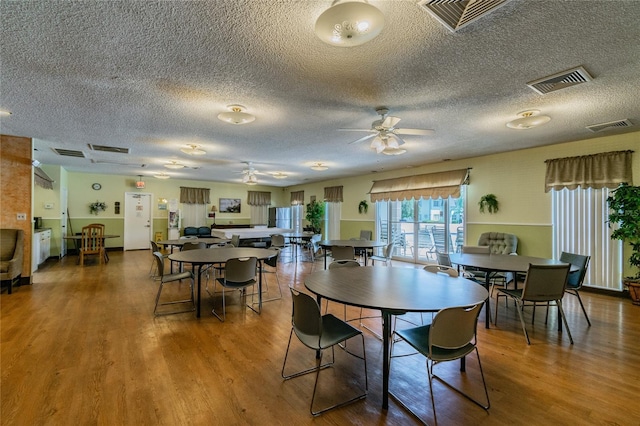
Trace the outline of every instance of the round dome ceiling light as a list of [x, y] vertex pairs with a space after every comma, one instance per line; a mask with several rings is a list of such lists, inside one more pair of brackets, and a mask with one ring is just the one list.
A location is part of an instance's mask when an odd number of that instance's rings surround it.
[[241, 105], [230, 105], [226, 107], [229, 109], [229, 112], [223, 112], [218, 115], [218, 119], [225, 122], [236, 125], [240, 125], [250, 123], [255, 120], [255, 116], [251, 114], [244, 112], [245, 107]]
[[540, 126], [548, 123], [551, 119], [550, 117], [545, 115], [540, 115], [540, 110], [527, 110], [529, 111], [524, 111], [517, 114], [520, 118], [511, 121], [506, 124], [507, 127], [514, 129], [520, 130], [524, 130]]
[[315, 34], [324, 42], [331, 45], [341, 47], [349, 47], [361, 45], [371, 40], [380, 34], [384, 26], [384, 16], [381, 11], [374, 6], [369, 4], [366, 0], [358, 1], [346, 1], [334, 0], [331, 7], [324, 11], [318, 18], [315, 25]]

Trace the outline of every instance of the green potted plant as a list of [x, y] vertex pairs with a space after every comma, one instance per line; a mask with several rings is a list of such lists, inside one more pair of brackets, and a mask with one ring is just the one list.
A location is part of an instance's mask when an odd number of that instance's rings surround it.
[[309, 223], [313, 229], [313, 232], [317, 234], [321, 232], [321, 222], [323, 218], [324, 212], [324, 208], [323, 204], [319, 203], [314, 200], [306, 205], [306, 219]]
[[486, 209], [490, 214], [498, 212], [499, 208], [497, 197], [493, 194], [486, 194], [480, 198], [480, 200], [478, 204], [480, 213], [484, 213]]
[[612, 191], [612, 195], [607, 198], [607, 202], [610, 209], [609, 216], [609, 227], [613, 224], [617, 225], [611, 235], [611, 238], [621, 240], [626, 242], [630, 245], [632, 252], [629, 258], [629, 262], [631, 266], [636, 268], [636, 275], [631, 277], [625, 277], [624, 284], [628, 287], [629, 292], [634, 304], [640, 304], [640, 186], [633, 186], [623, 182], [616, 190]]

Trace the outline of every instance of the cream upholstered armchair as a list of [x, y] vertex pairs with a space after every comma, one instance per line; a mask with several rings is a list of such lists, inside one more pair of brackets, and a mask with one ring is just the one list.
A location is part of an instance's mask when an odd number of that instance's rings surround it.
[[496, 232], [487, 232], [480, 235], [478, 242], [478, 246], [490, 246], [490, 253], [495, 254], [507, 254], [516, 253], [518, 243], [518, 239], [516, 235], [512, 234]]
[[20, 229], [0, 229], [0, 281], [8, 281], [8, 294], [12, 294], [12, 288], [14, 284], [21, 276], [23, 264], [23, 244], [24, 232]]

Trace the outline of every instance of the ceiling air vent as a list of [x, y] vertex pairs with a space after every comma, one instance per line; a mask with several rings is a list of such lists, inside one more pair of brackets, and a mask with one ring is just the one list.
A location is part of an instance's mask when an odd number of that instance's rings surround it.
[[103, 160], [98, 160], [92, 159], [91, 162], [95, 164], [111, 164], [116, 165], [127, 166], [138, 167], [143, 168], [147, 166], [146, 164], [134, 163], [119, 162], [115, 161]]
[[85, 158], [84, 152], [75, 150], [70, 150], [58, 148], [53, 148], [53, 151], [57, 154], [63, 156], [76, 157], [81, 158]]
[[590, 81], [593, 79], [583, 67], [577, 67], [560, 73], [527, 83], [528, 86], [540, 94], [545, 94]]
[[486, 15], [511, 1], [512, 0], [419, 0], [418, 5], [432, 15], [446, 27], [451, 31], [454, 32], [469, 24], [479, 18]]
[[95, 151], [99, 151], [117, 153], [129, 154], [129, 148], [114, 147], [110, 146], [98, 145], [88, 144], [89, 148]]
[[593, 132], [599, 132], [607, 130], [613, 130], [613, 129], [630, 127], [634, 126], [633, 125], [628, 118], [623, 120], [614, 121], [610, 122], [586, 126], [587, 129]]

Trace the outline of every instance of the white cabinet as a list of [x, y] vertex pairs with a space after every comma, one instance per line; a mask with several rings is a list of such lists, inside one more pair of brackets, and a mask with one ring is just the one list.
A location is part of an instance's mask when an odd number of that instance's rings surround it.
[[51, 241], [51, 230], [42, 230], [33, 234], [32, 251], [32, 272], [36, 271], [40, 264], [47, 260], [50, 255]]

